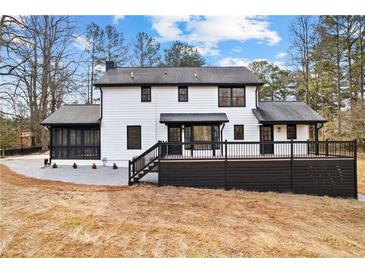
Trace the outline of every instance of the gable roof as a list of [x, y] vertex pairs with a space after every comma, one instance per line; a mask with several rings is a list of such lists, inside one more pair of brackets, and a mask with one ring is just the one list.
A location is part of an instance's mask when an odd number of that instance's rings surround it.
[[309, 106], [303, 102], [293, 101], [272, 101], [268, 102], [258, 102], [258, 108], [252, 110], [257, 119], [261, 123], [300, 123], [298, 122], [305, 123], [326, 122], [326, 120]]
[[147, 68], [135, 67], [124, 67], [122, 68], [109, 69], [100, 79], [95, 82], [94, 86], [107, 86], [130, 85], [141, 85], [145, 84], [150, 85], [166, 85], [177, 84], [181, 85], [188, 84], [204, 85], [215, 84], [243, 84], [260, 85], [264, 83], [256, 77], [250, 70], [245, 67], [151, 67]]
[[229, 121], [226, 114], [224, 113], [161, 113], [160, 116], [160, 123], [167, 123], [165, 124], [172, 123], [222, 123], [229, 122]]
[[41, 125], [98, 125], [100, 117], [100, 105], [96, 104], [90, 105], [77, 105], [63, 105], [57, 110], [51, 114], [44, 120], [41, 123]]

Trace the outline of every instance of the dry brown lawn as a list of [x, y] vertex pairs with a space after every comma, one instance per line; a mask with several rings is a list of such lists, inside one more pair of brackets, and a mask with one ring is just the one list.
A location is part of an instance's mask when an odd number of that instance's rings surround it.
[[362, 154], [358, 159], [357, 163], [358, 175], [358, 191], [361, 193], [365, 195], [365, 154]]
[[285, 194], [164, 187], [144, 185], [129, 187], [98, 187], [75, 185], [29, 178], [15, 173], [1, 165], [1, 257], [8, 257], [365, 257], [365, 203], [353, 200]]

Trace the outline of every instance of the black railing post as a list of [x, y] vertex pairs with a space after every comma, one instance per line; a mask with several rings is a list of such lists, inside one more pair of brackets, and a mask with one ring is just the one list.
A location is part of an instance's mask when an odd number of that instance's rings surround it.
[[131, 162], [129, 159], [128, 164], [128, 185], [131, 185]]
[[224, 181], [225, 185], [225, 189], [227, 190], [228, 189], [228, 185], [227, 176], [228, 178], [227, 174], [228, 176], [227, 171], [227, 163], [228, 165], [227, 160], [228, 156], [227, 153], [228, 155], [227, 148], [227, 141], [226, 139], [224, 144], [225, 148], [225, 156], [224, 167], [225, 183]]
[[329, 155], [329, 143], [328, 139], [326, 139], [325, 144], [325, 154], [327, 158]]
[[158, 144], [158, 157], [157, 172], [158, 179], [157, 181], [157, 185], [160, 186], [160, 167], [161, 151], [161, 142], [159, 139]]
[[293, 157], [294, 159], [293, 154], [293, 139], [291, 139], [290, 144], [290, 182], [291, 192], [295, 192], [293, 190]]
[[358, 195], [357, 182], [357, 141], [355, 138], [353, 146], [354, 151], [353, 156], [354, 154], [354, 199], [358, 199]]

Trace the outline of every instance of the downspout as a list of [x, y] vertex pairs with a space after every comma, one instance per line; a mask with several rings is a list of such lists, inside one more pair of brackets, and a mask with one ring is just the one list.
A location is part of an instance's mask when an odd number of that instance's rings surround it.
[[102, 125], [101, 127], [103, 115], [103, 92], [101, 86], [99, 86], [100, 92], [100, 110], [99, 127], [99, 155], [100, 159], [102, 159], [101, 155], [102, 155], [101, 151], [102, 147], [102, 135], [101, 131]]
[[103, 117], [103, 95], [102, 88], [99, 86], [101, 98], [100, 96], [100, 107], [101, 105], [100, 112], [100, 124]]
[[53, 149], [52, 139], [53, 135], [52, 137], [52, 127], [48, 126], [47, 127], [48, 131], [49, 129], [50, 138], [50, 142], [49, 151], [50, 149], [49, 156], [49, 166], [51, 166], [52, 158], [52, 147]]
[[258, 97], [259, 87], [261, 86], [257, 85], [256, 87], [255, 94], [255, 101], [256, 107], [258, 110]]

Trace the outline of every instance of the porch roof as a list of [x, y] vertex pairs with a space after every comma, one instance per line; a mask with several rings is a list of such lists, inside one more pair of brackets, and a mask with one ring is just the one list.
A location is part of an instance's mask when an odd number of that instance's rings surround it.
[[41, 125], [95, 125], [99, 125], [100, 113], [100, 105], [96, 104], [86, 105], [82, 105], [75, 104], [71, 105], [63, 105], [57, 110], [51, 114], [44, 120], [41, 123]]
[[229, 121], [226, 114], [224, 113], [161, 113], [160, 116], [160, 123], [171, 124], [181, 124], [200, 123], [198, 124], [207, 123], [224, 123], [229, 122]]
[[306, 104], [304, 102], [294, 101], [270, 101], [266, 102], [258, 102], [258, 108], [252, 110], [255, 116], [260, 123], [271, 124], [291, 124], [298, 123], [307, 124], [322, 123], [327, 121], [319, 114]]

